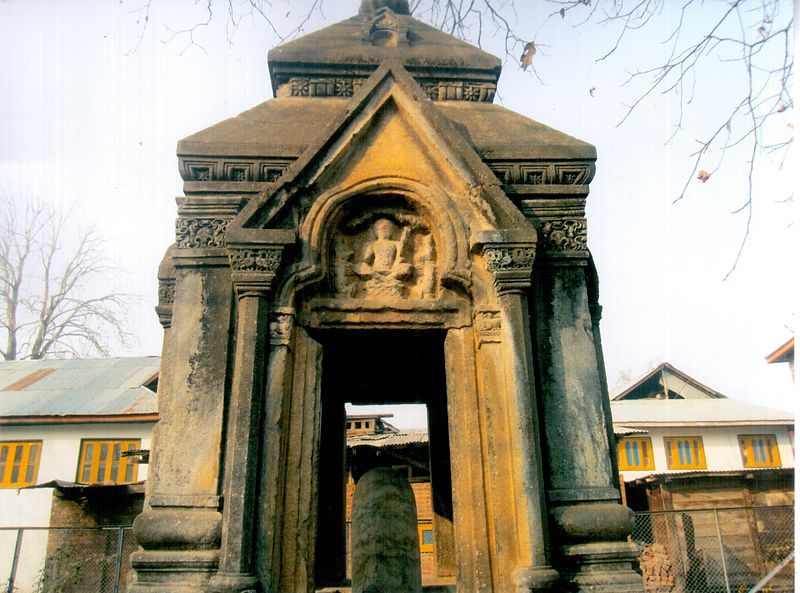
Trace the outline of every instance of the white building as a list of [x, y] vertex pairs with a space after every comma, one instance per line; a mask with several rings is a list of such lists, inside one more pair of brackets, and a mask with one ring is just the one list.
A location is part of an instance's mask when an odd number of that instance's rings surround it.
[[[47, 360], [0, 362], [0, 528], [58, 526], [59, 518], [52, 518], [53, 488], [27, 488], [36, 485], [56, 484], [59, 489], [94, 487], [101, 485], [140, 484], [146, 479], [147, 465], [139, 463], [140, 455], [123, 455], [130, 451], [149, 450], [152, 427], [158, 419], [156, 393], [160, 357]], [[14, 549], [13, 530], [0, 530], [0, 575], [7, 575]], [[44, 552], [33, 549], [47, 545], [43, 532], [30, 531], [25, 533], [24, 552], [30, 558], [44, 558]], [[27, 563], [19, 566], [16, 584], [22, 591], [41, 568]]]
[[624, 482], [628, 483], [677, 474], [743, 476], [762, 470], [780, 470], [794, 467], [793, 433], [794, 421], [792, 413], [729, 399], [678, 370], [668, 363], [664, 363], [611, 398], [611, 407], [614, 429], [618, 443], [617, 449], [620, 473]]

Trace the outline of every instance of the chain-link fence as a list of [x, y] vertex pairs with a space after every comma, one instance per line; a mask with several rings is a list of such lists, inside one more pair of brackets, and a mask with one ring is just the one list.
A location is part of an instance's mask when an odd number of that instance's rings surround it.
[[137, 547], [130, 527], [103, 528], [0, 528], [0, 593], [120, 593], [125, 591], [125, 578], [130, 569], [129, 556]]
[[794, 509], [790, 506], [760, 507], [637, 513], [633, 540], [642, 547], [640, 562], [646, 593], [747, 593], [759, 591], [774, 593], [794, 593]]
[[[790, 506], [637, 513], [633, 539], [641, 548], [641, 569], [646, 593], [790, 593], [794, 591], [794, 509]], [[125, 591], [125, 579], [130, 569], [129, 556], [137, 547], [129, 526], [98, 529], [63, 528], [0, 528], [0, 593], [120, 593]]]

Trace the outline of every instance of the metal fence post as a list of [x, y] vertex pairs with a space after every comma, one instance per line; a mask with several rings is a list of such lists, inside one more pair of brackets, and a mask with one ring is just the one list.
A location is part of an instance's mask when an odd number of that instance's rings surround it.
[[12, 593], [14, 586], [21, 547], [24, 529], [18, 529], [13, 558], [7, 586], [7, 592]]
[[121, 567], [123, 550], [124, 540], [124, 527], [118, 527], [118, 537], [117, 541], [115, 565], [114, 578], [114, 586], [113, 593], [119, 593], [121, 574]]
[[715, 524], [721, 557], [721, 561], [726, 589], [726, 593], [731, 593], [728, 573], [727, 568], [722, 536], [720, 528], [718, 509], [713, 509], [714, 513]]

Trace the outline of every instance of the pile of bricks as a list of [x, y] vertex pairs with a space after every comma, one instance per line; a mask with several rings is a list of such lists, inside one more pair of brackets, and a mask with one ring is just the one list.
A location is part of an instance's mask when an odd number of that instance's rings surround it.
[[663, 544], [655, 543], [644, 548], [640, 557], [640, 564], [643, 577], [645, 591], [649, 593], [669, 593], [673, 590], [674, 580], [675, 579], [673, 567], [666, 549]]

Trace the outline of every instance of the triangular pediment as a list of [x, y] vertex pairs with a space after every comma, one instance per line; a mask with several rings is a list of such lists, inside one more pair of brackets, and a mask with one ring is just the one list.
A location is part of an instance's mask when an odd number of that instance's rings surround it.
[[326, 192], [335, 187], [345, 188], [370, 180], [386, 178], [404, 179], [428, 187], [436, 187], [453, 202], [440, 206], [457, 209], [467, 225], [474, 231], [507, 229], [530, 233], [534, 241], [533, 230], [520, 212], [503, 193], [495, 177], [476, 152], [433, 105], [422, 90], [399, 62], [385, 62], [366, 82], [343, 113], [320, 132], [317, 138], [291, 167], [278, 183], [250, 202], [228, 228], [230, 242], [263, 241], [263, 229], [297, 229], [315, 200], [323, 199]]

